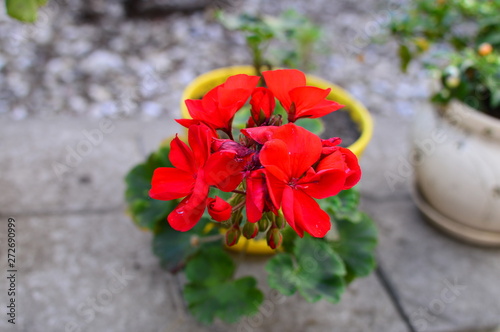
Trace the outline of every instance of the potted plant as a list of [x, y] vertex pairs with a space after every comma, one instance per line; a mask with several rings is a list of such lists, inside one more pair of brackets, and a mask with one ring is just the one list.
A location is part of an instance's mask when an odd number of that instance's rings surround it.
[[233, 323], [243, 316], [255, 314], [264, 298], [253, 277], [234, 278], [235, 264], [227, 249], [236, 249], [242, 254], [268, 254], [267, 268], [269, 286], [285, 295], [299, 293], [307, 300], [313, 302], [322, 299], [335, 303], [339, 301], [344, 290], [354, 279], [368, 275], [375, 267], [376, 228], [372, 220], [358, 208], [360, 194], [353, 188], [362, 174], [356, 156], [349, 148], [340, 146], [341, 138], [319, 138], [322, 126], [318, 119], [344, 106], [331, 99], [337, 97], [350, 107], [358, 122], [365, 126], [363, 139], [353, 146], [360, 155], [371, 134], [371, 122], [364, 107], [338, 87], [329, 88], [327, 82], [309, 77], [297, 69], [266, 70], [249, 67], [231, 67], [200, 76], [186, 89], [182, 106], [184, 118], [176, 121], [187, 129], [187, 144], [183, 142], [183, 134], [177, 135], [126, 175], [126, 199], [132, 219], [139, 227], [153, 232], [153, 250], [167, 270], [173, 273], [184, 271], [187, 281], [182, 292], [188, 308], [197, 320], [209, 324], [216, 318]]
[[459, 238], [480, 244], [500, 245], [500, 25], [498, 21], [500, 1], [440, 1], [418, 0], [411, 3], [401, 15], [395, 16], [390, 24], [390, 30], [400, 43], [399, 52], [403, 71], [417, 55], [425, 54], [428, 67], [439, 76], [432, 99], [435, 105], [434, 109], [419, 111], [415, 122], [413, 147], [416, 184], [416, 201], [422, 211], [438, 226]]

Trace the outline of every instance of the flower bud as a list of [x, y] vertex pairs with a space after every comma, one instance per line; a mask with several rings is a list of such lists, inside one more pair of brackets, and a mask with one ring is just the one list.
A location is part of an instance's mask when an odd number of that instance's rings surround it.
[[286, 224], [285, 218], [284, 217], [281, 211], [280, 211], [278, 215], [275, 219], [276, 221], [276, 226], [280, 229], [281, 229], [285, 228]]
[[209, 215], [215, 220], [220, 222], [223, 221], [228, 220], [231, 216], [232, 210], [232, 206], [224, 200], [217, 196], [215, 198], [211, 198], [209, 197], [207, 201]]
[[269, 230], [267, 234], [267, 244], [273, 249], [274, 249], [278, 248], [281, 244], [283, 240], [283, 236], [280, 231], [280, 230], [276, 228], [273, 228]]
[[243, 226], [243, 230], [242, 232], [244, 237], [248, 239], [250, 239], [254, 238], [258, 235], [259, 231], [259, 228], [257, 224], [256, 223], [252, 223], [248, 222]]
[[268, 219], [265, 217], [258, 221], [258, 227], [260, 232], [265, 232], [269, 226], [269, 222]]
[[275, 100], [274, 96], [270, 90], [263, 87], [258, 87], [260, 88], [255, 88], [250, 101], [251, 107], [251, 114], [255, 124], [259, 125], [271, 117], [275, 107]]
[[239, 227], [237, 226], [233, 226], [226, 232], [225, 237], [225, 242], [227, 246], [232, 246], [237, 244], [239, 240], [241, 233], [241, 231]]
[[478, 54], [482, 56], [485, 56], [490, 54], [493, 52], [493, 48], [491, 44], [487, 43], [483, 43], [479, 45], [478, 50]]

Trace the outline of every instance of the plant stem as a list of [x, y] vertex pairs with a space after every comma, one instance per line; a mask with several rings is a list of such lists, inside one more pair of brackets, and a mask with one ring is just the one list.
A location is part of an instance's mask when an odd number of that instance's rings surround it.
[[241, 191], [241, 190], [236, 189], [231, 192], [244, 195], [246, 195], [246, 192], [245, 191]]
[[218, 241], [219, 240], [223, 238], [225, 236], [222, 234], [217, 234], [209, 236], [199, 238], [199, 244], [210, 242]]
[[242, 208], [245, 205], [246, 201], [244, 200], [240, 202], [232, 208], [232, 210], [233, 212], [238, 210]]

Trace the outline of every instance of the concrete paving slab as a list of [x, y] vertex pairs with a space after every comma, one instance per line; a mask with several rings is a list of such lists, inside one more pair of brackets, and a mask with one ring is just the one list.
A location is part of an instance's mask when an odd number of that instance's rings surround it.
[[[39, 217], [15, 216], [17, 227], [17, 274], [18, 302], [16, 326], [8, 325], [3, 313], [0, 322], [0, 331], [28, 331], [32, 332], [59, 331], [104, 331], [108, 332], [141, 331], [298, 331], [370, 331], [403, 332], [407, 331], [374, 275], [357, 281], [351, 286], [340, 304], [334, 305], [324, 302], [310, 304], [296, 296], [289, 298], [281, 296], [264, 287], [265, 275], [264, 269], [265, 259], [248, 257], [240, 267], [237, 274], [244, 275], [251, 274], [256, 275], [267, 298], [259, 314], [238, 324], [228, 325], [220, 322], [209, 327], [199, 325], [186, 312], [179, 290], [179, 280], [161, 269], [150, 249], [151, 234], [137, 230], [127, 216], [118, 212], [77, 215], [43, 216]], [[2, 230], [0, 237], [0, 257], [6, 257], [6, 234]], [[1, 282], [0, 308], [6, 308], [5, 283]], [[7, 271], [3, 258], [0, 265], [1, 271]]]
[[[144, 152], [140, 145], [142, 135], [149, 136], [149, 126], [161, 127], [161, 134], [167, 137], [174, 134], [179, 129], [166, 119], [163, 123], [145, 122], [134, 120], [92, 120], [57, 118], [53, 120], [33, 120], [6, 123], [0, 133], [1, 150], [0, 161], [0, 187], [4, 189], [0, 197], [0, 211], [5, 214], [12, 213], [32, 214], [36, 213], [71, 212], [88, 210], [111, 209], [123, 205], [124, 182], [123, 177], [133, 165], [143, 160]], [[160, 130], [154, 131], [159, 137]], [[158, 138], [157, 143], [162, 139]]]
[[500, 326], [500, 250], [475, 247], [452, 239], [426, 222], [408, 195], [390, 201], [364, 199], [364, 207], [378, 222], [380, 235], [379, 260], [399, 294], [403, 305], [416, 330], [433, 332], [489, 329]]
[[411, 122], [409, 118], [402, 117], [395, 114], [386, 115], [382, 114], [372, 114], [375, 123], [373, 137], [360, 161], [363, 172], [362, 178], [358, 188], [360, 189], [362, 195], [367, 197], [388, 198], [398, 195], [407, 191], [409, 187], [410, 179], [413, 175], [411, 165], [408, 160]]

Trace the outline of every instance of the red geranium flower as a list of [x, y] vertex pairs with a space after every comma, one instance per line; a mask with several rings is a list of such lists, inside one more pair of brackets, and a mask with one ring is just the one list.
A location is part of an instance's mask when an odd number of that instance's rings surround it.
[[272, 200], [276, 208], [282, 208], [285, 218], [291, 227], [302, 237], [304, 231], [316, 237], [324, 237], [331, 227], [330, 216], [320, 208], [318, 203], [313, 198], [320, 199], [335, 195], [346, 187], [347, 167], [340, 149], [321, 159], [322, 143], [319, 137], [301, 127], [291, 123], [280, 127], [273, 126], [244, 129], [243, 133], [263, 145], [260, 155], [260, 161], [265, 170], [268, 189]]
[[[231, 128], [234, 115], [246, 102], [259, 81], [260, 77], [241, 74], [229, 77], [226, 82], [214, 88], [204, 95], [201, 100], [186, 100], [185, 102], [192, 119], [201, 121], [215, 129], [221, 129], [231, 137]], [[182, 120], [178, 123], [185, 126], [189, 126], [194, 122], [187, 120]]]
[[319, 118], [345, 106], [326, 99], [332, 89], [323, 89], [306, 85], [306, 79], [305, 74], [298, 70], [290, 69], [276, 70], [262, 72], [268, 87], [288, 113], [288, 122], [294, 122], [300, 118]]
[[153, 175], [150, 197], [159, 200], [170, 200], [185, 197], [175, 209], [168, 215], [168, 220], [172, 228], [181, 231], [190, 230], [199, 220], [203, 214], [207, 205], [207, 200], [210, 184], [224, 191], [233, 191], [242, 180], [244, 163], [236, 158], [236, 153], [231, 151], [220, 151], [210, 155], [210, 148], [213, 138], [213, 131], [202, 123], [190, 127], [188, 133], [190, 148], [177, 137], [171, 143], [171, 148], [169, 157], [174, 168], [168, 167], [157, 168]]

